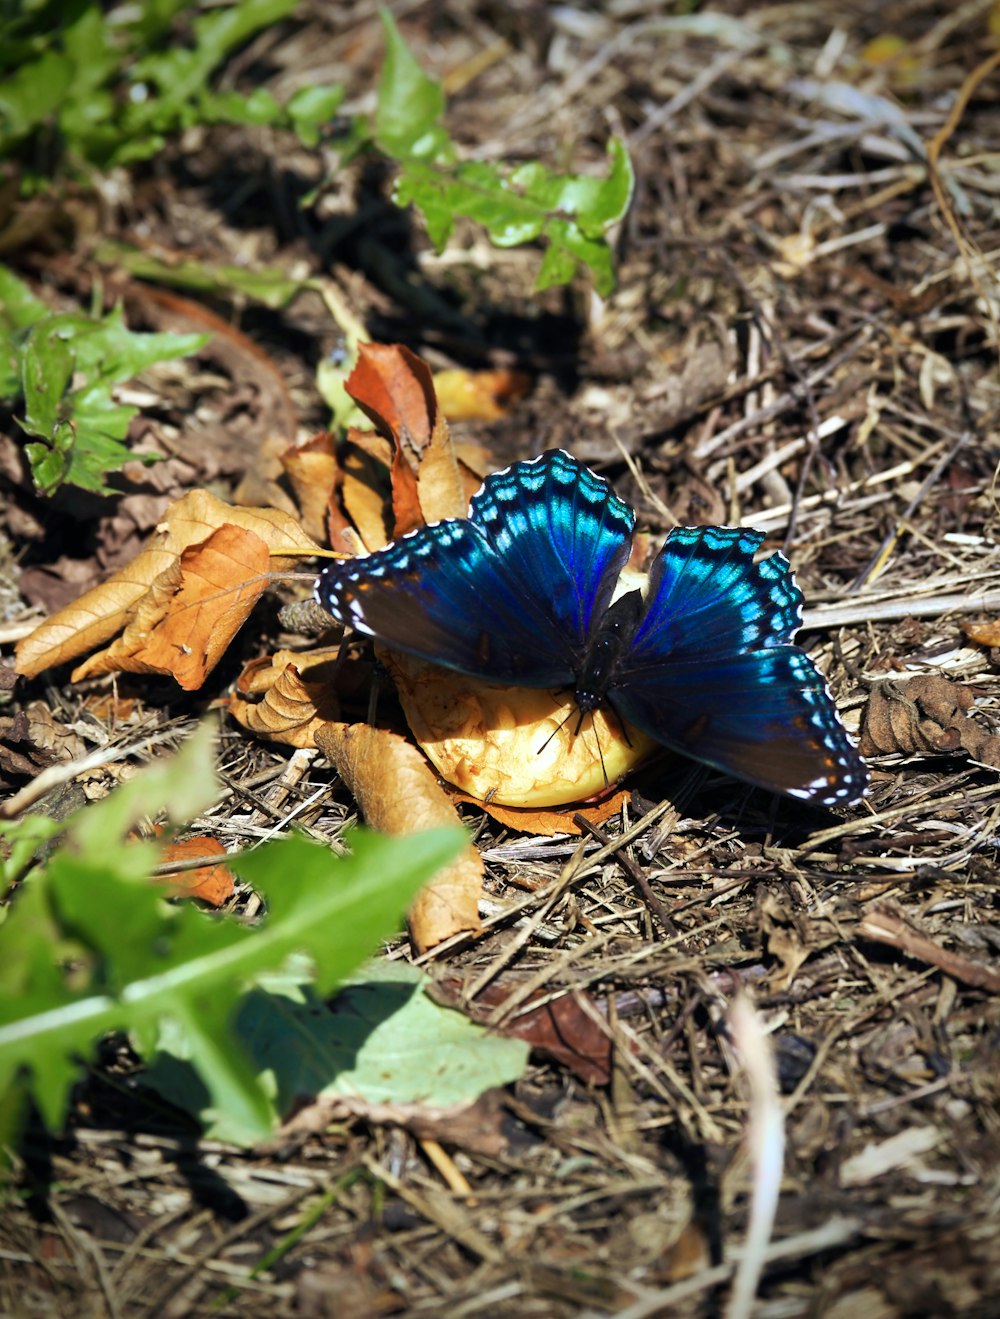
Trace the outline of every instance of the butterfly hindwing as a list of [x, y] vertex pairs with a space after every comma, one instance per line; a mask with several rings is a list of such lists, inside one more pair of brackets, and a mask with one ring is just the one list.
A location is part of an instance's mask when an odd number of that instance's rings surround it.
[[828, 805], [846, 804], [860, 798], [869, 782], [865, 766], [843, 727], [823, 679], [808, 656], [795, 646], [777, 646], [729, 656], [710, 655], [644, 672], [641, 681], [631, 681], [609, 693], [611, 702], [621, 717], [668, 746], [754, 784], [778, 792]]
[[777, 554], [754, 563], [754, 555], [763, 540], [763, 534], [755, 530], [723, 527], [691, 527], [672, 530], [652, 566], [645, 614], [632, 642], [632, 665], [659, 665], [667, 654], [676, 662], [689, 656], [701, 660], [710, 655], [789, 644], [801, 623], [802, 596], [784, 556]]
[[671, 533], [652, 571], [646, 611], [615, 674], [610, 700], [620, 715], [661, 742], [762, 787], [828, 804], [857, 800], [868, 782], [865, 767], [842, 725], [824, 681], [808, 656], [791, 643], [801, 619], [801, 594], [782, 554], [754, 562], [753, 555], [763, 538], [759, 532], [728, 528], [685, 528]]

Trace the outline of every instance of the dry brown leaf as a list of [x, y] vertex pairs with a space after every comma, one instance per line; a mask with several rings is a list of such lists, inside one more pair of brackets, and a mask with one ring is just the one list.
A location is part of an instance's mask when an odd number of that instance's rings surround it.
[[319, 548], [303, 531], [295, 518], [278, 510], [233, 508], [205, 491], [193, 491], [170, 506], [155, 534], [138, 557], [107, 580], [44, 622], [17, 645], [17, 671], [29, 677], [82, 655], [111, 638], [135, 617], [140, 602], [162, 575], [178, 568], [179, 555], [188, 547], [202, 544], [219, 528], [226, 524], [248, 529], [263, 540], [271, 552], [270, 567], [277, 572], [288, 571], [299, 557], [315, 554]]
[[581, 816], [592, 825], [599, 825], [621, 813], [623, 803], [629, 799], [630, 791], [624, 787], [610, 793], [599, 801], [585, 804], [571, 804], [561, 807], [518, 807], [482, 800], [470, 794], [458, 792], [452, 794], [454, 800], [465, 801], [478, 807], [502, 825], [525, 833], [552, 837], [561, 834], [580, 836], [584, 832], [574, 817]]
[[769, 953], [781, 963], [781, 970], [772, 974], [771, 983], [775, 992], [785, 992], [792, 983], [799, 969], [814, 950], [807, 935], [807, 922], [796, 913], [787, 909], [777, 894], [768, 889], [761, 889], [758, 895], [757, 907], [762, 935]]
[[467, 1013], [474, 1020], [488, 1023], [501, 1034], [522, 1039], [533, 1049], [561, 1063], [587, 1083], [605, 1085], [611, 1080], [612, 1040], [609, 1031], [602, 1030], [593, 1017], [601, 1012], [593, 996], [587, 996], [594, 1013], [586, 1012], [574, 994], [530, 1006], [535, 1000], [546, 998], [546, 990], [537, 990], [522, 1004], [518, 1014], [497, 1025], [493, 1024], [495, 1010], [519, 989], [521, 982], [513, 977], [504, 977], [490, 984], [470, 1002], [463, 1002], [461, 996], [464, 986], [458, 978], [450, 977], [433, 983], [431, 994], [434, 999]]
[[[316, 744], [334, 765], [371, 827], [391, 835], [407, 835], [435, 826], [460, 824], [459, 817], [418, 750], [398, 735], [363, 724], [328, 724], [316, 731]], [[482, 886], [483, 861], [470, 842], [458, 858], [419, 894], [408, 916], [414, 946], [423, 951], [458, 933], [479, 930], [478, 902]]]
[[342, 1122], [350, 1116], [371, 1125], [383, 1125], [404, 1128], [420, 1139], [431, 1140], [477, 1152], [492, 1158], [501, 1158], [509, 1151], [505, 1119], [508, 1096], [504, 1089], [485, 1090], [474, 1103], [443, 1106], [432, 1106], [418, 1102], [400, 1103], [382, 1103], [359, 1096], [343, 1095], [320, 1095], [311, 1098], [296, 1109], [281, 1127], [280, 1146], [276, 1141], [274, 1148], [286, 1148], [288, 1136], [326, 1132], [333, 1123]]
[[393, 538], [397, 539], [425, 524], [427, 520], [422, 513], [418, 492], [418, 480], [401, 447], [395, 447], [390, 467]]
[[320, 432], [309, 439], [305, 444], [287, 449], [282, 456], [282, 465], [291, 484], [300, 513], [303, 527], [316, 542], [323, 542], [327, 537], [329, 529], [327, 523], [331, 497], [337, 480], [338, 468], [334, 439], [329, 432]]
[[47, 704], [41, 700], [28, 703], [24, 712], [27, 716], [31, 739], [35, 746], [44, 751], [53, 753], [54, 760], [65, 762], [82, 759], [88, 752], [89, 746], [78, 733], [56, 718]]
[[268, 545], [254, 532], [226, 524], [210, 535], [203, 543], [183, 550], [178, 561], [159, 577], [141, 601], [121, 636], [109, 648], [92, 656], [73, 672], [73, 681], [102, 673], [118, 671], [172, 675], [185, 690], [197, 690], [223, 655], [267, 585], [269, 561]]
[[333, 681], [339, 651], [328, 648], [302, 654], [283, 650], [268, 658], [255, 661], [247, 665], [237, 681], [229, 702], [229, 712], [241, 725], [262, 738], [299, 748], [314, 748], [316, 729], [340, 718], [340, 708]]
[[419, 501], [424, 521], [433, 522], [450, 518], [464, 518], [468, 511], [468, 497], [462, 473], [442, 414], [438, 412], [430, 441], [422, 456], [417, 477]]
[[430, 440], [437, 407], [431, 371], [424, 361], [403, 345], [373, 343], [360, 345], [358, 361], [345, 386], [347, 392], [372, 421], [381, 434], [409, 453], [419, 454]]
[[58, 758], [51, 750], [40, 747], [32, 735], [32, 731], [26, 711], [19, 711], [10, 716], [0, 716], [0, 781], [8, 782], [11, 777], [26, 777], [33, 778]]
[[[232, 896], [234, 889], [233, 876], [224, 864], [210, 864], [195, 869], [161, 877], [159, 882], [168, 887], [175, 896], [195, 898], [216, 907], [220, 906]], [[168, 843], [161, 852], [161, 863], [179, 862], [203, 857], [226, 856], [226, 850], [220, 841], [212, 837], [196, 837]]]
[[[366, 551], [372, 552], [385, 546], [390, 541], [389, 511], [387, 505], [388, 478], [387, 469], [376, 457], [353, 443], [358, 433], [352, 430], [348, 438], [352, 442], [342, 461], [339, 488], [340, 500], [348, 520], [344, 525], [352, 527]], [[335, 548], [347, 548], [346, 544], [342, 545], [338, 533], [344, 531], [331, 510], [331, 545]]]
[[463, 369], [451, 369], [435, 372], [433, 379], [438, 405], [449, 421], [464, 420], [496, 421], [505, 417], [514, 405], [526, 397], [532, 387], [532, 378], [525, 372], [502, 368], [494, 370], [471, 371]]
[[966, 637], [974, 643], [990, 647], [1000, 647], [1000, 620], [992, 620], [985, 622], [969, 622], [961, 621], [960, 626]]
[[[461, 474], [444, 417], [436, 398], [431, 373], [426, 363], [402, 345], [361, 345], [358, 363], [346, 384], [346, 390], [394, 447], [391, 468], [395, 537], [425, 522], [466, 515], [467, 499]], [[415, 476], [417, 484], [417, 501], [411, 483]]]

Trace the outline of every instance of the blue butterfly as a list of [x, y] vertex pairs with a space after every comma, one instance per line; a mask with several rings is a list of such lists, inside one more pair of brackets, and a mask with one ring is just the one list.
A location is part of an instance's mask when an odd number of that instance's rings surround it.
[[424, 526], [371, 555], [326, 565], [317, 580], [316, 599], [337, 620], [402, 651], [479, 679], [532, 688], [573, 689], [581, 715], [607, 703], [617, 716], [667, 746], [758, 786], [824, 805], [846, 805], [860, 798], [868, 785], [867, 769], [843, 727], [822, 677], [806, 654], [791, 642], [801, 622], [802, 595], [782, 554], [754, 562], [762, 532], [717, 526], [673, 530], [652, 565], [647, 593], [631, 590], [612, 600], [620, 573], [629, 559], [635, 515], [605, 481], [562, 450], [552, 450], [489, 476], [471, 501], [469, 517]]

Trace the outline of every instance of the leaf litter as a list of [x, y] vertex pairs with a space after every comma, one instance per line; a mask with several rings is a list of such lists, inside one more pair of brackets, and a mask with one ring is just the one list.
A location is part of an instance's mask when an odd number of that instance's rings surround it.
[[[608, 844], [522, 831], [461, 805], [486, 865], [479, 938], [460, 932], [420, 959], [432, 974], [461, 980], [461, 1000], [499, 1024], [568, 1001], [591, 1026], [560, 1026], [585, 1055], [609, 1040], [607, 1085], [540, 1057], [508, 1094], [508, 1113], [488, 1154], [457, 1125], [428, 1133], [362, 1116], [332, 1119], [274, 1152], [242, 1153], [202, 1140], [137, 1097], [128, 1056], [103, 1057], [77, 1095], [67, 1140], [32, 1133], [32, 1166], [49, 1165], [53, 1218], [42, 1224], [21, 1203], [5, 1210], [4, 1300], [14, 1313], [76, 1312], [84, 1302], [139, 1314], [197, 1312], [236, 1292], [241, 1313], [328, 1313], [330, 1296], [358, 1297], [355, 1313], [710, 1314], [727, 1303], [763, 1163], [744, 1154], [755, 1098], [729, 1037], [726, 1008], [743, 987], [768, 1028], [782, 1100], [785, 1151], [775, 1220], [759, 1253], [758, 1314], [986, 1315], [1000, 1289], [995, 1193], [1000, 1157], [997, 1043], [1000, 1027], [996, 776], [983, 752], [1000, 710], [991, 635], [962, 634], [961, 623], [997, 613], [996, 522], [997, 311], [990, 265], [996, 97], [974, 70], [991, 57], [987, 6], [898, 8], [855, 20], [822, 4], [755, 13], [657, 18], [643, 5], [548, 13], [545, 53], [525, 13], [435, 28], [419, 6], [404, 21], [421, 59], [452, 72], [470, 66], [492, 36], [503, 53], [471, 74], [460, 103], [463, 142], [478, 151], [546, 158], [554, 140], [571, 143], [600, 173], [609, 110], [625, 125], [639, 187], [623, 234], [616, 295], [584, 305], [532, 294], [538, 260], [529, 250], [489, 253], [473, 232], [437, 256], [385, 209], [338, 248], [337, 276], [373, 323], [449, 368], [465, 354], [529, 374], [535, 387], [506, 418], [461, 427], [501, 464], [557, 443], [606, 468], [653, 533], [680, 521], [722, 520], [760, 526], [789, 553], [810, 605], [808, 643], [854, 728], [871, 730], [875, 780], [868, 804], [844, 819], [775, 803], [702, 770], [659, 764], [633, 781]], [[228, 797], [193, 823], [232, 849], [295, 826], [334, 841], [356, 809], [342, 782], [307, 749], [285, 754], [230, 727], [220, 757]], [[231, 128], [204, 137], [194, 174], [166, 173], [157, 205], [133, 197], [150, 241], [171, 252], [195, 215], [198, 256], [237, 266], [262, 250], [289, 270], [301, 249], [275, 247], [269, 215], [237, 227], [210, 180], [237, 181]], [[375, 21], [359, 9], [335, 32], [308, 22], [285, 30], [268, 57], [279, 83], [320, 48], [355, 90], [375, 81]], [[46, 697], [82, 744], [68, 768], [99, 751], [104, 776], [142, 759], [133, 731], [85, 713], [100, 679]], [[287, 303], [279, 329], [251, 315], [242, 324], [283, 363], [307, 428], [326, 424], [304, 385], [312, 365], [279, 341], [336, 334], [302, 298]], [[360, 458], [343, 499], [351, 514], [366, 497], [368, 535], [393, 535]], [[172, 723], [140, 678], [117, 680], [159, 737]], [[639, 866], [676, 929], [667, 937], [617, 859]], [[364, 721], [369, 688], [338, 677], [345, 711]], [[462, 336], [435, 300], [420, 293], [445, 288], [466, 319]], [[872, 41], [885, 33], [903, 42], [899, 60], [872, 58]], [[89, 1207], [100, 1198], [126, 1227], [112, 1231]], [[725, 350], [689, 376], [687, 363], [716, 342]], [[27, 517], [33, 504], [13, 486], [5, 497]], [[326, 243], [345, 219], [330, 198]], [[224, 694], [224, 664], [200, 695]], [[275, 625], [272, 651], [294, 646]]]

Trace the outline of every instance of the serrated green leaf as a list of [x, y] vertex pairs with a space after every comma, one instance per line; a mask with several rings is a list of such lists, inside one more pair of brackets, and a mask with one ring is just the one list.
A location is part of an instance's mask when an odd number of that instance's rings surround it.
[[209, 76], [230, 50], [262, 28], [280, 20], [295, 9], [296, 0], [240, 0], [238, 4], [201, 14], [192, 23], [194, 43], [191, 47], [171, 46], [169, 50], [156, 52], [136, 61], [130, 74], [135, 82], [155, 84], [160, 94], [129, 106], [123, 124], [126, 136], [152, 129], [163, 132], [171, 130], [184, 105], [206, 87]]
[[452, 166], [418, 160], [403, 160], [393, 194], [398, 205], [414, 204], [421, 210], [432, 242], [440, 251], [449, 237], [456, 215], [463, 215], [481, 224], [497, 247], [510, 247], [539, 239], [548, 245], [536, 285], [539, 289], [568, 282], [581, 264], [591, 269], [599, 293], [610, 293], [614, 280], [613, 262], [606, 238], [607, 230], [626, 213], [635, 183], [631, 164], [624, 146], [614, 139], [608, 148], [612, 166], [606, 178], [552, 174], [540, 162], [530, 162], [509, 172], [484, 162], [468, 162]]
[[106, 476], [131, 460], [157, 461], [156, 456], [133, 453], [124, 442], [137, 408], [114, 401], [113, 387], [131, 378], [155, 362], [187, 354], [204, 345], [209, 336], [135, 333], [126, 328], [120, 308], [97, 321], [79, 313], [52, 315], [24, 296], [14, 280], [5, 280], [15, 296], [11, 319], [32, 326], [26, 336], [17, 330], [9, 331], [4, 344], [10, 362], [19, 363], [18, 376], [26, 407], [21, 429], [38, 441], [25, 446], [37, 490], [50, 495], [65, 481], [99, 494], [107, 491]]
[[340, 86], [318, 86], [312, 85], [301, 89], [293, 95], [286, 108], [290, 121], [302, 143], [310, 147], [316, 146], [320, 140], [322, 128], [333, 119], [343, 101], [344, 91]]
[[22, 359], [22, 392], [25, 400], [27, 417], [25, 428], [30, 433], [49, 437], [60, 420], [59, 405], [73, 374], [76, 359], [73, 350], [58, 331], [48, 322], [42, 322], [32, 330], [26, 343]]
[[[191, 906], [172, 906], [144, 879], [157, 850], [154, 844], [122, 844], [120, 834], [139, 812], [201, 808], [208, 780], [204, 740], [192, 739], [184, 754], [139, 776], [123, 789], [68, 821], [66, 841], [47, 865], [22, 885], [0, 934], [0, 1092], [14, 1084], [29, 1086], [48, 1124], [60, 1125], [80, 1060], [91, 1056], [99, 1037], [112, 1030], [130, 1031], [141, 1050], [154, 1050], [167, 1021], [184, 1033], [212, 1104], [233, 1110], [251, 1133], [266, 1134], [270, 1109], [231, 1026], [231, 1014], [245, 988], [298, 952], [308, 954], [323, 992], [342, 980], [395, 928], [414, 893], [465, 841], [461, 830], [443, 830], [400, 840], [357, 835], [355, 854], [343, 861], [298, 837], [271, 843], [238, 863], [237, 869], [253, 873], [268, 902], [268, 916], [258, 928], [206, 915]], [[63, 967], [69, 940], [73, 942], [72, 976]]]
[[125, 838], [139, 823], [153, 816], [163, 815], [170, 824], [181, 825], [200, 814], [214, 802], [220, 790], [220, 782], [214, 768], [213, 757], [216, 735], [211, 726], [204, 722], [191, 734], [173, 756], [155, 761], [145, 767], [142, 773], [123, 783], [99, 804], [88, 806], [71, 816], [64, 825], [76, 853], [101, 856], [103, 848]]
[[0, 83], [0, 146], [24, 137], [56, 111], [72, 85], [74, 69], [71, 61], [58, 51], [48, 50], [38, 59], [22, 66]]
[[381, 13], [387, 47], [375, 117], [375, 144], [401, 167], [392, 192], [397, 205], [414, 204], [421, 212], [431, 241], [440, 252], [450, 237], [456, 216], [465, 216], [482, 225], [493, 243], [504, 248], [540, 239], [548, 245], [536, 287], [568, 282], [581, 264], [592, 270], [597, 289], [604, 295], [613, 288], [613, 265], [606, 235], [610, 227], [625, 215], [634, 189], [634, 173], [624, 144], [614, 138], [609, 145], [610, 168], [606, 177], [554, 174], [540, 162], [528, 162], [510, 170], [480, 161], [456, 162], [457, 153], [440, 121], [444, 111], [443, 90], [422, 71], [386, 10]]
[[7, 267], [0, 265], [0, 323], [12, 330], [22, 330], [30, 327], [51, 314], [47, 304], [35, 296], [28, 285], [16, 277]]

